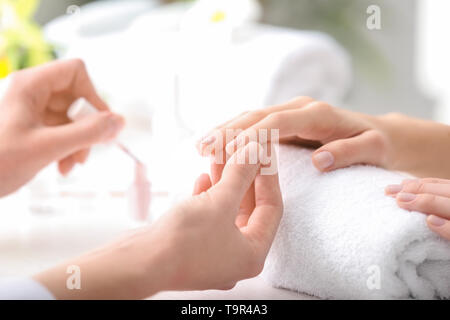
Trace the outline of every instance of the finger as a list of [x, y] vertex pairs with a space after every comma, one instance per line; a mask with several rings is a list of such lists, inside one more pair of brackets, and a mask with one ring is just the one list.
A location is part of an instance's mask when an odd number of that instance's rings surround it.
[[208, 174], [204, 173], [205, 174], [200, 175], [197, 179], [194, 186], [193, 195], [197, 195], [207, 191], [210, 187], [211, 189], [212, 184], [211, 180]]
[[15, 74], [13, 78], [15, 90], [12, 94], [18, 94], [22, 97], [36, 104], [36, 107], [41, 110], [45, 110], [53, 94], [64, 92], [72, 96], [74, 100], [80, 97], [84, 97], [100, 110], [108, 110], [107, 106], [101, 98], [97, 94], [88, 74], [86, 67], [83, 61], [79, 59], [74, 59], [70, 60], [61, 60], [21, 71]]
[[381, 166], [385, 162], [384, 157], [386, 145], [385, 139], [378, 131], [370, 130], [351, 138], [337, 140], [327, 144], [315, 151], [312, 157], [313, 163], [317, 169], [324, 172], [346, 167], [356, 164], [368, 164]]
[[260, 167], [261, 151], [260, 146], [256, 143], [253, 142], [241, 149], [231, 156], [224, 168], [221, 179], [213, 188], [213, 192], [217, 194], [217, 198], [220, 199], [229, 206], [235, 207], [237, 212], [246, 193], [254, 181], [257, 173]]
[[[263, 109], [247, 112], [242, 114], [236, 118], [222, 125], [217, 127], [206, 136], [203, 140], [198, 143], [197, 147], [201, 155], [208, 155], [224, 146], [244, 130], [254, 125], [266, 117], [271, 114], [289, 110], [295, 110], [303, 107], [314, 101], [314, 99], [307, 97], [300, 97], [287, 102], [289, 103], [274, 106]], [[211, 144], [215, 144], [215, 148], [207, 148]], [[221, 140], [220, 146], [217, 146], [219, 138]]]
[[400, 192], [396, 197], [397, 202], [400, 207], [412, 211], [418, 211], [426, 214], [435, 215], [439, 216], [443, 218], [450, 218], [450, 198], [438, 196], [430, 194], [417, 194], [406, 193]]
[[73, 156], [69, 156], [63, 159], [58, 162], [58, 169], [61, 175], [66, 176], [70, 173], [71, 170], [75, 167], [76, 163], [76, 162], [73, 158]]
[[418, 181], [422, 182], [423, 183], [443, 184], [450, 184], [450, 180], [445, 179], [433, 178], [423, 178], [421, 179], [406, 179], [402, 181], [402, 185], [405, 185], [411, 183], [415, 183]]
[[109, 112], [102, 112], [88, 116], [79, 121], [64, 125], [55, 127], [38, 128], [33, 136], [39, 148], [39, 154], [50, 162], [62, 159], [74, 153], [92, 146], [93, 144], [106, 142], [111, 140], [117, 136], [124, 126], [124, 120], [121, 116], [113, 114]]
[[225, 123], [225, 124], [218, 127], [215, 129], [230, 128], [236, 128], [245, 129], [250, 126], [260, 121], [268, 115], [274, 113], [289, 110], [302, 108], [303, 107], [314, 101], [314, 99], [309, 97], [304, 96], [293, 99], [286, 103], [269, 107], [262, 109], [253, 111], [245, 112], [240, 115], [232, 120]]
[[237, 217], [235, 222], [237, 227], [241, 228], [247, 225], [250, 216], [254, 210], [255, 208], [255, 187], [254, 183], [253, 183], [248, 190], [245, 195], [241, 203]]
[[221, 151], [210, 157], [211, 162], [210, 163], [211, 180], [214, 186], [219, 180], [220, 182], [225, 165], [229, 157], [228, 157], [226, 153], [225, 153]]
[[[238, 228], [245, 226], [247, 223], [249, 216], [254, 209], [255, 204], [254, 199], [254, 185], [252, 185], [247, 192], [244, 197], [241, 203], [238, 214], [235, 221]], [[223, 152], [219, 152], [219, 153], [211, 157], [211, 176], [213, 185], [220, 181], [225, 164], [227, 161], [227, 154]]]
[[255, 182], [255, 209], [249, 219], [245, 232], [247, 236], [259, 242], [266, 253], [267, 253], [275, 236], [283, 211], [283, 205], [278, 175], [277, 173], [272, 175], [257, 175]]
[[[277, 131], [275, 138], [285, 139], [286, 137], [297, 136], [302, 139], [325, 142], [354, 136], [360, 132], [365, 131], [362, 129], [368, 126], [362, 121], [354, 121], [352, 116], [346, 116], [347, 113], [339, 110], [323, 102], [313, 102], [302, 108], [273, 113], [269, 115], [259, 122], [240, 133], [234, 140], [227, 144], [226, 150], [232, 150], [236, 147], [242, 147], [242, 143], [248, 141], [254, 141], [255, 137], [259, 138], [258, 142], [262, 144], [271, 141], [272, 133]], [[261, 139], [260, 133], [266, 131], [267, 141]]]
[[443, 219], [437, 216], [431, 215], [427, 217], [427, 224], [430, 229], [444, 238], [448, 240], [450, 240], [450, 221], [446, 219]]
[[401, 188], [401, 192], [417, 194], [430, 194], [450, 198], [450, 184], [442, 183], [428, 183], [421, 180], [416, 180], [411, 182], [404, 185], [398, 185], [398, 188]]
[[[448, 194], [445, 190], [442, 194], [442, 189], [437, 191], [439, 184], [443, 188], [447, 189], [450, 184], [450, 180], [435, 178], [424, 178], [422, 179], [407, 179], [403, 180], [401, 184], [396, 184], [387, 186], [385, 190], [386, 195], [394, 196], [401, 191], [404, 190], [404, 192], [413, 193], [428, 193], [433, 194], [450, 197], [450, 190]], [[431, 184], [437, 186], [427, 186]], [[425, 187], [426, 191], [423, 191]]]

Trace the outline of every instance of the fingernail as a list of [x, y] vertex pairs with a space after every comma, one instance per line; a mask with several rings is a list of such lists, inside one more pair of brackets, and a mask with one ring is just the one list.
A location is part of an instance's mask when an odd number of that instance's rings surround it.
[[234, 151], [235, 153], [237, 143], [236, 140], [233, 140], [227, 144], [225, 148], [225, 151], [230, 155], [234, 154]]
[[415, 194], [407, 193], [400, 193], [397, 195], [397, 199], [402, 202], [409, 202], [413, 201], [416, 197], [416, 195]]
[[442, 225], [446, 224], [447, 220], [441, 218], [433, 215], [430, 215], [427, 219], [430, 224], [434, 226], [439, 227], [444, 226]]
[[216, 137], [213, 135], [211, 136], [209, 136], [201, 140], [201, 144], [204, 145], [209, 145], [216, 141]]
[[112, 135], [113, 134], [118, 133], [124, 126], [124, 120], [121, 116], [112, 114], [109, 119], [109, 124], [108, 122], [109, 129]]
[[395, 194], [399, 193], [402, 189], [402, 185], [388, 185], [385, 190], [386, 194]]
[[330, 167], [334, 164], [334, 157], [331, 153], [327, 151], [324, 151], [319, 153], [314, 156], [314, 160], [317, 166], [322, 170], [326, 169]]

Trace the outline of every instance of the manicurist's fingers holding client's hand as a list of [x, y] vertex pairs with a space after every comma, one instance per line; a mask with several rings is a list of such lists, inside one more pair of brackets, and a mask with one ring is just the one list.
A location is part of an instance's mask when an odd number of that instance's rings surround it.
[[[90, 147], [96, 143], [104, 142], [115, 137], [123, 127], [124, 121], [121, 116], [111, 113], [107, 106], [97, 94], [87, 72], [83, 62], [75, 59], [51, 63], [38, 67], [17, 72], [11, 76], [9, 86], [0, 104], [0, 178], [2, 182], [0, 188], [0, 196], [6, 195], [16, 190], [31, 179], [40, 170], [52, 162], [58, 161], [60, 173], [66, 174], [73, 168], [76, 163], [82, 163], [86, 160]], [[75, 123], [71, 123], [66, 114], [68, 107], [79, 97], [84, 97], [97, 107], [101, 112]]]
[[[153, 226], [139, 230], [132, 235], [102, 249], [36, 276], [36, 279], [49, 288], [57, 298], [124, 298], [128, 299], [143, 298], [162, 290], [184, 290], [231, 289], [238, 280], [254, 277], [260, 273], [274, 237], [282, 214], [282, 199], [277, 174], [267, 175], [260, 174], [261, 162], [252, 163], [250, 153], [259, 148], [252, 142], [232, 155], [224, 168], [219, 181], [213, 186], [209, 175], [200, 175], [195, 187], [194, 196], [177, 205]], [[246, 223], [237, 226], [236, 221], [242, 201], [250, 188], [254, 188], [254, 206]], [[81, 271], [82, 290], [70, 290], [66, 288], [67, 269], [68, 265], [78, 265]]]

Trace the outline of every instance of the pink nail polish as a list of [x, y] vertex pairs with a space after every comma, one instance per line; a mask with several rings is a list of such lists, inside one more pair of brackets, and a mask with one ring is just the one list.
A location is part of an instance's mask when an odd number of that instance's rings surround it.
[[409, 202], [413, 201], [416, 197], [416, 195], [415, 194], [407, 193], [400, 193], [397, 195], [397, 199], [402, 202]]
[[433, 215], [430, 215], [427, 219], [427, 220], [429, 223], [430, 224], [437, 227], [440, 227], [446, 224], [447, 222], [447, 220], [441, 218]]
[[141, 162], [136, 162], [135, 171], [135, 178], [133, 184], [130, 189], [129, 196], [131, 210], [132, 216], [138, 220], [143, 221], [147, 220], [149, 213], [151, 201], [151, 184], [147, 178], [145, 166]]
[[202, 146], [203, 145], [209, 145], [216, 141], [216, 137], [214, 136], [209, 136], [205, 138], [201, 141]]
[[390, 195], [399, 193], [402, 189], [402, 185], [388, 185], [385, 190], [386, 194], [390, 194]]
[[326, 151], [323, 151], [315, 155], [314, 156], [314, 160], [317, 166], [322, 170], [324, 170], [330, 167], [334, 164], [334, 157], [330, 152]]

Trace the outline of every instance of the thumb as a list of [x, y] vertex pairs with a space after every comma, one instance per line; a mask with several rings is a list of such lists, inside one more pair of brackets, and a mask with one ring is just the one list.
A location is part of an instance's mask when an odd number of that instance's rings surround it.
[[38, 139], [41, 152], [51, 159], [50, 161], [61, 159], [79, 150], [87, 148], [95, 144], [107, 142], [115, 138], [123, 128], [125, 123], [124, 119], [119, 115], [107, 111], [90, 115], [78, 121], [64, 125], [52, 127], [48, 127], [39, 130]]
[[369, 130], [357, 136], [345, 139], [336, 140], [325, 145], [315, 151], [312, 157], [313, 163], [318, 170], [325, 172], [350, 166], [356, 164], [367, 164], [379, 166], [383, 166], [386, 152], [386, 144], [384, 136], [377, 131]]
[[260, 168], [260, 161], [262, 153], [262, 147], [256, 142], [251, 142], [236, 152], [235, 152], [227, 162], [224, 169], [220, 180], [212, 189], [212, 193], [217, 193], [220, 197], [224, 197], [233, 206], [238, 208], [246, 193], [255, 180]]

